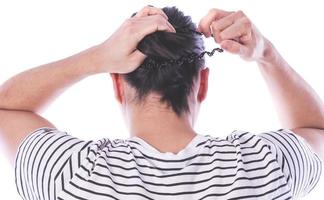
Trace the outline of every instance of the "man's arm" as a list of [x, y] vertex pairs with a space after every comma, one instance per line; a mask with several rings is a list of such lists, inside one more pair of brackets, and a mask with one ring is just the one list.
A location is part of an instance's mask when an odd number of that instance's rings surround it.
[[90, 75], [94, 74], [98, 72], [95, 66], [99, 65], [99, 47], [94, 47], [85, 51], [65, 59], [38, 67], [25, 71], [13, 77], [4, 83], [0, 88], [0, 108], [4, 110], [16, 110], [29, 112], [40, 113], [42, 108], [43, 108], [73, 84]]
[[296, 72], [291, 68], [287, 62], [283, 59], [270, 42], [266, 41], [264, 56], [257, 61], [260, 70], [269, 88], [271, 94], [275, 102], [280, 120], [283, 128], [292, 129], [297, 134], [303, 137], [321, 157], [324, 161], [324, 150], [323, 146], [324, 136], [324, 105], [320, 98], [308, 83]]
[[96, 55], [97, 47], [95, 47], [81, 53], [57, 62], [52, 63], [28, 70], [17, 75], [5, 82], [0, 88], [0, 133], [12, 162], [17, 149], [20, 143], [26, 136], [28, 134], [34, 130], [41, 127], [53, 127], [55, 126], [39, 115], [40, 111], [66, 89], [88, 75], [96, 73], [94, 66], [97, 54]]
[[174, 32], [172, 25], [167, 21], [167, 17], [162, 10], [151, 7], [145, 7], [134, 17], [125, 21], [117, 31], [107, 40], [103, 43], [80, 53], [59, 61], [48, 64], [28, 70], [17, 75], [5, 82], [0, 88], [0, 135], [8, 149], [10, 159], [13, 160], [19, 144], [31, 131], [41, 127], [55, 127], [50, 123], [39, 115], [42, 109], [61, 94], [68, 88], [79, 81], [91, 75], [99, 73], [128, 73], [136, 69], [145, 58], [145, 55], [138, 51], [136, 48], [139, 41], [148, 34], [157, 31], [167, 31]]
[[211, 9], [209, 13], [201, 20], [198, 29], [207, 37], [213, 36], [216, 42], [220, 44], [222, 48], [231, 53], [238, 55], [244, 59], [250, 61], [256, 61], [269, 87], [278, 109], [278, 114], [283, 128], [291, 129], [296, 133], [306, 139], [313, 148], [321, 157], [324, 161], [324, 148], [322, 142], [324, 139], [324, 107], [323, 103], [315, 92], [288, 64], [280, 55], [269, 41], [263, 37], [250, 20], [242, 11], [230, 12], [217, 9]]

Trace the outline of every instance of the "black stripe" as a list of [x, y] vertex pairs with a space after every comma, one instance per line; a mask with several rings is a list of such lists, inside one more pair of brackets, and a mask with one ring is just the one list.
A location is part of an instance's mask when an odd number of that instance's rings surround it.
[[[36, 133], [31, 135], [33, 135], [33, 137], [28, 139], [26, 144], [25, 147], [26, 147], [28, 143], [28, 146], [26, 150], [24, 148], [23, 152], [24, 154], [24, 158], [20, 165], [23, 166], [24, 172], [24, 176], [25, 182], [26, 192], [29, 200], [30, 198], [31, 200], [31, 196], [34, 196], [32, 190], [33, 190], [32, 185], [30, 185], [26, 184], [27, 183], [30, 181], [29, 176], [28, 178], [29, 172], [29, 165], [26, 165], [27, 155], [28, 157], [29, 155], [27, 163], [28, 162], [33, 151], [29, 152], [30, 147], [34, 146], [33, 147], [34, 150], [35, 146], [33, 143], [37, 140], [36, 139], [43, 133], [35, 132]], [[31, 190], [31, 194], [30, 195], [29, 190]], [[42, 138], [45, 137], [44, 135]], [[21, 177], [22, 178], [22, 175], [20, 175]], [[22, 181], [22, 179], [20, 180]]]
[[[197, 144], [195, 147], [198, 147], [205, 144], [209, 142], [223, 142], [230, 143], [230, 141], [223, 139], [214, 138], [210, 138], [205, 141], [203, 141]], [[232, 142], [231, 144], [226, 144], [229, 145], [233, 146]]]
[[[139, 187], [151, 193], [157, 194], [161, 194], [163, 193], [158, 193], [150, 190], [148, 189], [144, 186], [145, 184], [157, 186], [172, 187], [176, 186], [189, 185], [193, 185], [203, 183], [207, 183], [205, 182], [210, 181], [216, 178], [224, 178], [224, 176], [220, 175], [216, 175], [212, 176], [209, 178], [197, 181], [182, 182], [172, 183], [164, 184], [166, 183], [158, 183], [146, 181], [139, 177], [144, 184], [126, 184], [115, 181], [114, 182], [114, 178], [109, 176], [110, 175], [103, 175], [97, 172], [93, 172], [91, 173], [101, 177], [110, 179], [113, 184], [128, 187]], [[238, 177], [231, 182], [233, 183], [221, 184], [217, 184], [217, 187], [227, 187], [232, 185], [238, 181], [241, 180], [254, 180], [259, 179], [266, 178], [273, 173], [281, 169], [279, 167], [272, 170], [265, 175], [263, 175], [252, 177]], [[100, 184], [101, 187], [103, 184], [97, 182], [93, 184]], [[237, 176], [237, 175], [238, 170], [233, 176], [233, 177]], [[76, 175], [79, 176], [81, 175]]]
[[[273, 179], [266, 183], [261, 185], [251, 186], [246, 186], [238, 187], [234, 188], [227, 192], [223, 193], [215, 193], [207, 195], [205, 196], [223, 196], [233, 191], [243, 189], [255, 189], [264, 187], [270, 184], [283, 178], [284, 178], [284, 175], [282, 175], [278, 177], [274, 179]], [[219, 187], [220, 184], [213, 184], [205, 188], [194, 191], [188, 191], [168, 193], [163, 193], [159, 192], [151, 191], [151, 193], [161, 195], [171, 195], [175, 196], [191, 194], [197, 194], [205, 191], [211, 188], [215, 187]], [[106, 184], [101, 184], [91, 180], [87, 180], [77, 174], [76, 173], [76, 177], [83, 181], [92, 183], [104, 187], [108, 187], [113, 190], [117, 193], [120, 194], [133, 195], [137, 195], [150, 199], [152, 199], [142, 194], [138, 193], [130, 193], [118, 191], [118, 190], [111, 186]], [[95, 193], [94, 191], [91, 191], [84, 188], [81, 189], [91, 193]], [[74, 186], [78, 188], [80, 187], [75, 184], [72, 180], [70, 183]], [[286, 185], [288, 183], [284, 183], [286, 184], [280, 186], [277, 188], [273, 189], [273, 191], [276, 190], [281, 187]], [[108, 194], [98, 193], [97, 194], [105, 196]], [[266, 194], [266, 193], [259, 195], [262, 196]]]
[[[318, 169], [316, 170], [314, 165], [315, 163], [314, 157], [313, 159], [309, 158], [309, 162], [310, 168], [308, 176], [308, 178], [312, 177], [312, 175], [314, 175]], [[313, 168], [314, 166], [314, 170]]]
[[[207, 157], [211, 157], [218, 153], [219, 154], [241, 154], [236, 152], [238, 151], [214, 151], [214, 152], [210, 154], [206, 153], [197, 154], [193, 156], [182, 159], [174, 160], [170, 160], [161, 159], [149, 156], [146, 155], [136, 148], [135, 149], [139, 151], [143, 156], [135, 156], [134, 154], [134, 158], [140, 159], [144, 159], [147, 158], [153, 160], [163, 161], [164, 160], [164, 162], [181, 162], [189, 160], [197, 157], [201, 157], [205, 156]], [[109, 156], [106, 151], [104, 151], [107, 157], [107, 158], [111, 158], [120, 160], [126, 162], [130, 162], [134, 161], [134, 159], [128, 160], [118, 157], [114, 156]], [[128, 155], [132, 153], [133, 152], [126, 152], [115, 150], [110, 150], [108, 147], [107, 150], [109, 152], [114, 152], [126, 154]], [[234, 161], [237, 159], [223, 159], [223, 161]], [[92, 149], [89, 151], [95, 154], [97, 153]], [[251, 155], [255, 154], [256, 153], [251, 153]], [[249, 153], [246, 154], [249, 155]], [[222, 160], [220, 159], [219, 159], [220, 161]]]
[[87, 174], [90, 178], [91, 174], [90, 170], [88, 170], [85, 166], [81, 165], [80, 169], [82, 169], [87, 172]]
[[136, 141], [132, 140], [128, 140], [129, 143], [133, 143], [138, 145], [141, 146], [143, 146], [141, 144]]
[[[183, 159], [173, 160], [166, 160], [149, 156], [146, 155], [141, 152], [141, 154], [144, 156], [135, 156], [134, 154], [134, 158], [139, 159], [149, 159], [158, 161], [163, 162], [175, 162], [175, 163], [187, 161], [197, 157], [209, 157], [213, 156], [217, 153], [224, 154], [236, 153], [236, 151], [228, 151], [226, 152], [216, 151], [211, 154], [197, 154], [193, 156], [188, 157]], [[107, 158], [113, 158], [126, 162], [130, 162], [134, 161], [134, 159], [128, 160], [124, 159], [119, 157], [109, 156], [106, 151], [104, 151], [107, 156]], [[236, 159], [220, 159], [218, 160], [227, 161], [236, 161]], [[89, 151], [95, 154], [97, 153], [92, 149]], [[125, 153], [127, 154], [126, 151]]]
[[[66, 189], [65, 191], [64, 180], [64, 175], [62, 172], [61, 177], [62, 187], [62, 191], [68, 194], [69, 194], [69, 195], [81, 200], [89, 200], [87, 199], [86, 199], [76, 196], [68, 191]], [[63, 199], [59, 197], [57, 197], [60, 199]]]
[[[197, 154], [193, 156], [188, 157], [183, 159], [177, 160], [170, 160], [162, 159], [150, 156], [147, 155], [137, 148], [133, 146], [130, 147], [130, 149], [140, 151], [138, 152], [144, 156], [136, 156], [134, 155], [135, 158], [140, 159], [144, 159], [144, 158], [158, 161], [165, 162], [181, 162], [189, 160], [199, 156], [205, 156], [209, 157], [212, 156], [217, 153], [225, 154], [236, 153], [236, 151], [215, 151], [214, 153], [210, 154]], [[126, 151], [128, 152], [117, 150], [111, 150], [108, 148], [107, 148], [109, 152], [114, 152], [126, 154], [128, 155], [133, 153], [130, 151]], [[251, 148], [253, 148], [257, 145], [260, 140], [260, 139], [251, 147], [242, 147], [242, 149]], [[249, 140], [255, 136], [254, 134], [253, 136], [246, 140], [245, 142], [249, 141]], [[249, 132], [246, 132], [239, 137], [241, 137], [248, 133]], [[101, 149], [98, 144], [93, 144], [95, 145], [99, 148]], [[140, 144], [134, 141], [130, 141], [138, 144], [141, 146]], [[123, 160], [123, 159], [118, 157], [115, 159], [118, 159]], [[239, 146], [240, 145], [235, 145], [235, 147]], [[89, 151], [93, 151], [94, 153], [94, 149]], [[238, 139], [240, 138], [235, 138]]]
[[[299, 173], [300, 173], [298, 179], [298, 186], [297, 191], [301, 192], [300, 191], [300, 187], [302, 187], [304, 180], [303, 180], [305, 175], [304, 172], [305, 170], [306, 172], [307, 168], [305, 165], [304, 156], [307, 157], [307, 154], [301, 152], [301, 150], [303, 150], [302, 146], [297, 138], [298, 137], [294, 137], [294, 135], [285, 131], [282, 132], [287, 134], [285, 135], [289, 135], [293, 137], [288, 137], [289, 140], [291, 140], [295, 147], [298, 152], [298, 154], [296, 153], [294, 147], [293, 150], [294, 152], [298, 161]], [[306, 170], [305, 168], [301, 169], [301, 168], [300, 164], [304, 164], [303, 166], [306, 167]], [[300, 155], [301, 161], [301, 163], [298, 159], [298, 155]], [[297, 142], [299, 145], [296, 144], [296, 142], [297, 141]], [[292, 139], [295, 138], [295, 141]], [[287, 139], [286, 141], [288, 142]]]
[[[234, 188], [229, 191], [225, 193], [215, 193], [207, 195], [199, 199], [203, 199], [212, 196], [222, 196], [228, 194], [233, 191], [243, 189], [254, 189], [261, 188], [268, 185], [273, 182], [277, 181], [284, 177], [283, 175], [274, 179], [273, 179], [267, 183], [261, 185], [255, 186], [246, 186], [238, 187]], [[287, 183], [283, 184], [277, 188], [271, 190], [265, 193], [258, 195], [251, 196], [253, 195], [247, 196], [242, 196], [234, 198], [231, 198], [231, 200], [245, 198], [249, 198], [253, 197], [262, 196], [272, 192], [278, 189], [287, 185]]]
[[289, 190], [273, 198], [273, 200], [277, 199], [291, 192], [290, 188]]
[[[40, 198], [39, 194], [38, 181], [38, 172], [37, 172], [35, 177], [34, 175], [34, 168], [35, 162], [39, 153], [42, 148], [47, 142], [48, 141], [55, 136], [54, 134], [52, 135], [43, 142], [43, 140], [41, 146], [36, 149], [38, 149], [34, 156], [34, 158], [31, 169], [31, 176], [35, 178], [36, 180], [36, 185], [32, 184], [33, 186], [33, 190], [34, 188], [35, 193], [37, 193], [38, 198]], [[38, 165], [38, 169], [40, 165], [40, 164], [39, 162]], [[49, 133], [45, 134], [48, 135], [49, 135]], [[42, 158], [44, 155], [43, 153]]]
[[90, 199], [86, 199], [76, 195], [64, 189], [63, 191], [73, 197], [80, 200], [88, 200]]
[[[288, 161], [287, 161], [285, 156], [283, 154], [282, 156], [282, 162], [281, 160], [282, 164], [282, 171], [285, 175], [284, 171], [285, 169], [285, 164], [286, 162], [288, 166]], [[290, 176], [288, 176], [287, 178], [286, 176], [286, 181], [289, 182], [290, 178]]]
[[[34, 142], [38, 137], [42, 135], [42, 137], [35, 143], [37, 144], [34, 144], [32, 149], [30, 153], [29, 152], [29, 157], [27, 163], [27, 164], [26, 166], [23, 162], [23, 166], [25, 166], [27, 170], [26, 171], [27, 181], [32, 183], [32, 179], [31, 174], [27, 173], [33, 170], [30, 169], [30, 162], [31, 156], [39, 142], [42, 140], [44, 140], [42, 139], [50, 133], [49, 131], [48, 133], [44, 134], [37, 134], [37, 138], [33, 139]], [[35, 186], [34, 188], [33, 184], [28, 185], [34, 189], [32, 190], [35, 190]], [[29, 174], [29, 178], [28, 176]], [[35, 160], [35, 157], [34, 158]]]
[[[311, 176], [311, 172], [315, 172], [317, 174], [311, 179], [313, 179], [313, 183], [314, 183], [313, 187], [309, 190], [309, 192], [314, 188], [316, 184], [315, 184], [319, 179], [321, 176], [322, 165], [320, 160], [316, 154], [309, 148], [307, 141], [305, 141], [306, 143], [306, 145], [303, 145], [302, 143], [292, 131], [284, 131], [286, 132], [296, 139], [302, 147], [302, 149], [304, 152], [308, 152], [310, 153], [305, 153], [306, 156], [305, 156], [308, 161], [308, 166], [310, 167], [309, 171], [308, 180], [313, 176]], [[313, 170], [314, 162], [316, 162], [316, 167], [318, 166], [320, 167], [315, 169], [317, 170]], [[308, 190], [309, 185], [305, 186]], [[314, 179], [318, 179], [317, 181]]]
[[[118, 200], [118, 199], [113, 196], [106, 193], [101, 193], [97, 192], [84, 188], [80, 186], [79, 186], [72, 181], [70, 181], [70, 184], [75, 187], [79, 189], [80, 190], [90, 193], [97, 195], [108, 197]], [[139, 194], [141, 196], [145, 197], [147, 196], [137, 193], [135, 194]], [[111, 189], [115, 190], [112, 186]], [[76, 177], [78, 177], [77, 175], [76, 173]], [[84, 179], [84, 181], [88, 181], [86, 180]], [[152, 199], [150, 198], [146, 197], [149, 199]]]
[[[178, 170], [182, 168], [163, 168], [150, 166], [138, 164], [135, 159], [131, 159], [129, 160], [114, 156], [109, 156], [105, 150], [104, 152], [106, 156], [106, 157], [101, 156], [101, 155], [93, 150], [90, 150], [90, 152], [97, 156], [100, 155], [99, 158], [101, 158], [105, 160], [106, 158], [113, 159], [122, 160], [120, 161], [126, 162], [128, 163], [133, 162], [138, 166], [145, 168], [146, 168], [169, 171], [174, 170]], [[231, 159], [223, 159], [217, 158], [211, 161], [212, 162], [204, 163], [199, 162], [197, 163], [191, 163], [186, 167], [191, 166], [196, 166], [209, 165], [217, 161], [226, 161], [224, 162], [232, 161], [236, 161], [238, 162], [243, 160], [241, 160], [237, 161], [237, 158]], [[264, 147], [262, 147], [262, 149], [257, 152], [247, 153], [247, 155], [259, 154]], [[261, 160], [251, 160], [253, 161], [248, 161], [242, 163], [246, 164], [259, 161]], [[198, 156], [202, 155], [205, 156], [204, 154], [197, 154]], [[242, 152], [238, 152], [236, 155], [241, 153]], [[269, 155], [272, 152], [268, 152]], [[214, 155], [212, 154], [206, 154], [209, 155]], [[214, 153], [216, 153], [215, 151]], [[234, 153], [233, 151], [232, 153]]]
[[[33, 134], [31, 134], [27, 137], [26, 137], [19, 147], [17, 155], [18, 155], [19, 155], [20, 159], [19, 166], [19, 174], [21, 190], [22, 194], [20, 193], [19, 188], [20, 187], [17, 187], [19, 193], [23, 198], [27, 198], [26, 197], [24, 186], [22, 173], [23, 169], [25, 171], [25, 166], [21, 164], [24, 162], [25, 158], [23, 158], [24, 152], [25, 154], [25, 149], [27, 145], [27, 144], [31, 145], [29, 139], [30, 141], [31, 137], [35, 137], [33, 136], [37, 137]], [[18, 165], [17, 160], [18, 162], [18, 156], [16, 158], [16, 168]], [[16, 175], [16, 185], [18, 186], [17, 179], [17, 172]], [[29, 193], [28, 196], [29, 198]], [[22, 145], [23, 143], [23, 147]], [[23, 173], [25, 174], [27, 173]], [[25, 177], [24, 178], [25, 180]]]
[[[305, 163], [303, 163], [304, 168], [303, 171], [302, 184], [303, 185], [302, 190], [308, 189], [309, 185], [305, 184], [308, 183], [311, 176], [312, 169], [311, 158], [312, 158], [310, 154], [312, 152], [308, 149], [305, 148], [307, 147], [303, 145], [295, 135], [291, 134], [290, 135], [296, 139], [300, 146], [302, 151], [305, 156]], [[302, 155], [301, 157], [303, 157]]]
[[249, 133], [250, 132], [245, 132], [243, 133], [239, 136], [231, 141], [223, 139], [217, 138], [210, 138], [207, 140], [197, 144], [196, 147], [198, 147], [207, 143], [208, 142], [220, 142], [220, 141], [233, 143], [235, 141], [239, 139], [245, 135]]
[[283, 184], [278, 187], [273, 189], [261, 194], [255, 195], [250, 195], [242, 196], [234, 198], [230, 198], [229, 200], [239, 200], [245, 198], [254, 198], [263, 196], [271, 193], [274, 192], [279, 189], [287, 185], [287, 183]]
[[64, 178], [64, 174], [62, 172], [61, 177], [62, 189], [64, 190], [65, 189]]
[[316, 184], [319, 180], [321, 177], [322, 170], [322, 166], [321, 162], [317, 156], [315, 155], [318, 160], [314, 159], [312, 160], [314, 161], [316, 165], [314, 166], [316, 166], [315, 169], [317, 170], [314, 170], [313, 178], [312, 178], [313, 180], [311, 184], [311, 187], [309, 188], [309, 192], [313, 190], [316, 185]]
[[[320, 176], [321, 171], [320, 173], [321, 167], [321, 163], [319, 163], [316, 161], [316, 158], [315, 158], [311, 160], [313, 161], [312, 162], [311, 164], [314, 168], [314, 169], [312, 168], [310, 177], [308, 178], [315, 179], [316, 179], [316, 175], [317, 177], [319, 173]], [[315, 184], [316, 180], [313, 180], [308, 186], [311, 191], [315, 186]], [[318, 169], [318, 164], [319, 164], [319, 168]], [[312, 177], [314, 178], [311, 178]]]
[[[67, 135], [64, 135], [60, 137], [55, 140], [50, 144], [47, 147], [43, 153], [42, 151], [42, 155], [37, 167], [36, 176], [35, 175], [36, 183], [36, 187], [39, 200], [40, 198], [41, 200], [39, 191], [38, 182], [39, 172], [40, 166], [44, 157], [45, 156], [47, 151], [49, 150], [51, 146], [59, 140], [64, 137], [67, 137]], [[36, 160], [37, 154], [40, 152], [37, 152], [36, 156], [35, 154], [35, 158], [34, 162]], [[49, 140], [47, 140], [41, 145], [43, 145]], [[42, 149], [41, 147], [37, 150], [41, 150]], [[54, 136], [55, 135], [53, 135], [50, 139]]]
[[235, 148], [241, 145], [239, 144], [234, 145], [232, 144], [225, 144], [221, 145], [217, 144], [212, 144], [214, 145], [205, 145], [204, 148], [208, 148], [219, 147], [224, 147], [228, 146], [229, 147], [233, 147]]
[[[96, 165], [97, 167], [101, 167], [109, 171], [109, 173], [115, 176], [124, 178], [128, 179], [133, 178], [138, 178], [143, 181], [140, 176], [127, 176], [122, 174], [114, 173], [110, 170], [109, 169], [110, 167], [114, 167], [127, 170], [127, 171], [134, 170], [138, 173], [144, 176], [155, 177], [160, 178], [164, 178], [178, 176], [197, 175], [206, 174], [219, 169], [233, 169], [237, 168], [237, 166], [229, 167], [219, 167], [217, 166], [209, 170], [197, 172], [185, 172], [173, 174], [166, 174], [162, 175], [150, 174], [142, 172], [136, 168], [134, 167], [130, 168], [126, 168], [118, 165], [107, 164], [108, 166], [97, 163]], [[277, 161], [273, 159], [274, 160], [269, 161], [265, 166], [261, 167], [254, 168], [248, 169], [242, 168], [238, 168], [237, 171], [241, 171], [248, 172], [256, 171], [265, 169], [272, 163]], [[81, 169], [82, 169], [88, 173], [88, 176], [90, 176], [90, 172], [87, 168], [82, 165], [81, 164]], [[228, 175], [223, 175], [223, 177], [233, 177], [233, 174], [232, 176]], [[98, 172], [97, 174], [101, 176], [105, 176], [105, 175]], [[90, 161], [87, 159], [86, 159], [86, 160]]]
[[81, 156], [80, 153], [82, 152], [78, 152], [78, 168], [80, 168], [81, 164], [80, 165], [81, 160]]
[[[284, 174], [285, 164], [286, 162], [289, 167], [289, 164], [284, 154], [282, 154], [282, 162], [281, 160], [282, 171]], [[272, 144], [273, 144], [276, 146], [278, 146], [273, 143], [274, 142], [265, 137], [261, 135], [259, 135], [262, 139], [266, 140]], [[276, 155], [276, 159], [279, 165], [279, 163], [280, 163], [278, 159], [278, 155], [279, 151]], [[289, 182], [290, 178], [290, 176], [288, 176], [287, 178], [286, 176], [286, 181]], [[269, 146], [270, 151], [271, 150], [271, 146]]]
[[252, 146], [246, 147], [241, 147], [241, 149], [255, 148], [261, 140], [262, 139], [258, 139], [256, 143], [255, 142]]
[[240, 138], [244, 136], [250, 132], [242, 132], [244, 133], [239, 133], [241, 134], [237, 137]]
[[[50, 199], [50, 183], [52, 175], [53, 170], [55, 166], [56, 166], [58, 162], [68, 150], [70, 150], [76, 145], [82, 143], [82, 141], [79, 141], [77, 142], [72, 145], [71, 145], [61, 153], [55, 161], [51, 168], [49, 173], [48, 184], [47, 183], [48, 189], [48, 199]], [[64, 166], [68, 160], [67, 158], [65, 162], [63, 165]], [[54, 153], [53, 151], [53, 153], [52, 156]], [[62, 170], [62, 165], [61, 168]], [[55, 191], [54, 194], [55, 196]], [[45, 170], [44, 171], [45, 173]], [[55, 181], [54, 182], [55, 184]]]
[[[37, 158], [37, 154], [38, 156], [40, 151], [46, 143], [48, 141], [56, 135], [51, 135], [48, 139], [47, 137], [45, 141], [42, 141], [42, 143], [40, 147], [37, 147], [37, 152], [35, 154], [31, 169], [31, 176], [35, 175], [34, 174], [35, 162]], [[36, 190], [37, 186], [38, 187], [37, 185], [33, 185], [35, 192]], [[37, 175], [35, 178], [37, 179]], [[48, 136], [48, 134], [45, 135]]]
[[[287, 142], [294, 154], [296, 158], [296, 161], [295, 160], [292, 156], [291, 159], [291, 161], [295, 163], [296, 162], [297, 162], [298, 168], [299, 175], [298, 173], [298, 175], [296, 174], [297, 168], [294, 169], [295, 173], [294, 190], [297, 192], [299, 192], [299, 187], [301, 186], [300, 182], [301, 180], [301, 176], [302, 170], [300, 166], [301, 161], [299, 160], [298, 155], [295, 150], [295, 149], [292, 145], [291, 142], [288, 142], [287, 137], [288, 136], [284, 137], [282, 133], [281, 135], [280, 132], [273, 132], [277, 134], [281, 137], [281, 138]], [[288, 138], [295, 144], [294, 141], [293, 142], [289, 136]], [[296, 146], [296, 150], [300, 149]], [[299, 154], [301, 153], [300, 151]], [[297, 189], [296, 187], [297, 185]]]
[[242, 156], [246, 156], [253, 155], [261, 153], [264, 148], [269, 146], [267, 145], [263, 145], [259, 151], [255, 152], [253, 152], [241, 154]]
[[[217, 144], [209, 145], [205, 145], [204, 148], [208, 148], [219, 147], [223, 147], [227, 146], [231, 147], [235, 147], [235, 148], [241, 145], [243, 143], [240, 143], [235, 145], [231, 144], [225, 144], [221, 145]], [[259, 139], [256, 143], [251, 146], [247, 147], [241, 147], [241, 149], [245, 149], [254, 148], [261, 140]]]
[[72, 163], [72, 158], [71, 156], [69, 160], [70, 164], [69, 166], [70, 174], [70, 179], [74, 178], [73, 177]]
[[[71, 159], [71, 155], [64, 163], [58, 171], [55, 176], [54, 181], [56, 181], [58, 177], [61, 173], [63, 169], [67, 163], [68, 162], [69, 162], [70, 170], [70, 171], [72, 175], [72, 170]], [[82, 147], [80, 151], [83, 151], [85, 147], [86, 147], [93, 141], [89, 141], [91, 142], [88, 142]]]
[[[215, 151], [211, 154], [204, 153], [200, 154], [197, 154], [193, 156], [183, 159], [175, 160], [171, 160], [168, 162], [181, 162], [185, 161], [190, 160], [197, 157], [210, 157], [215, 155], [216, 154], [236, 154], [236, 151]], [[134, 159], [128, 160], [118, 157], [112, 156], [107, 155], [107, 153], [105, 152], [107, 156], [109, 158], [114, 158], [122, 161], [129, 162]], [[134, 158], [140, 159], [144, 159], [147, 157], [139, 156], [134, 156]], [[154, 160], [159, 159], [157, 158], [152, 159], [153, 157], [148, 158]], [[108, 150], [108, 152], [113, 152], [113, 150]], [[129, 153], [124, 152], [127, 154]], [[228, 159], [223, 159], [226, 160]]]
[[45, 191], [46, 184], [44, 183], [45, 173], [47, 169], [48, 164], [51, 160], [53, 156], [56, 152], [57, 151], [66, 143], [72, 140], [75, 140], [75, 138], [69, 138], [69, 139], [60, 144], [59, 146], [55, 148], [55, 150], [51, 153], [50, 157], [46, 160], [46, 163], [43, 169], [41, 184], [42, 182], [42, 195], [45, 200], [44, 190]]
[[[269, 136], [275, 140], [277, 142], [281, 144], [283, 148], [285, 148], [287, 152], [291, 159], [292, 159], [292, 157], [289, 150], [287, 148], [279, 139], [272, 134], [270, 133], [264, 133], [264, 134]], [[283, 157], [285, 157], [285, 159], [286, 159], [289, 170], [290, 174], [291, 173], [291, 169], [292, 169], [290, 165], [290, 161], [289, 163], [288, 160], [286, 156], [282, 150], [280, 149], [278, 145], [277, 145], [272, 141], [268, 139], [268, 140], [276, 146], [278, 146], [278, 150], [281, 152]], [[294, 169], [296, 169], [295, 164], [296, 163], [292, 162]], [[295, 189], [296, 182], [297, 181], [293, 181], [294, 187]], [[296, 170], [294, 170], [294, 176], [296, 176]]]
[[[66, 164], [70, 161], [69, 160], [68, 158], [63, 164], [61, 168], [55, 176], [54, 180], [54, 184], [55, 183], [58, 177], [61, 173]], [[56, 199], [56, 188], [54, 185], [54, 199]], [[63, 184], [62, 181], [61, 184]]]
[[[158, 177], [158, 176], [154, 174], [150, 174], [144, 173], [139, 170], [135, 167], [128, 168], [120, 166], [121, 165], [115, 165], [106, 162], [107, 165], [111, 167], [114, 167], [126, 170], [133, 170], [138, 171], [138, 172], [148, 176]], [[243, 164], [262, 161], [266, 158], [266, 156], [271, 154], [271, 152], [269, 152], [265, 154], [265, 156], [261, 159], [255, 160], [244, 162], [241, 159], [236, 162], [237, 163], [242, 162]], [[210, 165], [214, 163], [213, 162], [217, 161], [219, 159], [216, 159], [209, 163], [205, 163], [206, 165]], [[106, 165], [103, 165], [99, 163], [96, 163], [96, 166], [107, 167]], [[89, 158], [85, 158], [91, 163], [94, 164]], [[172, 174], [167, 174], [169, 175], [163, 175], [163, 177], [170, 176], [172, 176]], [[203, 165], [205, 164], [199, 163], [195, 163], [195, 165]], [[82, 168], [82, 165], [81, 166]]]
[[243, 144], [249, 143], [248, 142], [252, 139], [257, 135], [252, 135], [251, 137], [243, 142], [240, 142], [241, 146]]
[[[117, 150], [115, 149], [111, 149], [107, 148], [109, 152], [120, 153], [128, 155], [133, 155], [133, 151], [132, 153], [131, 149], [134, 150], [134, 149], [141, 153], [142, 155], [143, 153], [143, 152], [137, 148], [135, 147], [121, 146], [122, 147], [128, 148], [127, 151]], [[219, 151], [219, 153], [224, 153], [222, 154], [230, 153], [234, 153], [237, 151]], [[137, 158], [141, 159], [145, 159], [147, 157], [141, 156], [134, 156]], [[121, 147], [119, 146], [115, 146], [111, 145], [112, 148], [116, 148]], [[100, 148], [98, 144], [97, 144], [93, 144], [98, 147], [99, 150]], [[236, 147], [240, 145], [236, 145], [234, 146]], [[189, 158], [184, 158], [187, 159]], [[175, 160], [170, 160], [173, 161]], [[234, 147], [233, 145], [230, 146], [233, 146]]]

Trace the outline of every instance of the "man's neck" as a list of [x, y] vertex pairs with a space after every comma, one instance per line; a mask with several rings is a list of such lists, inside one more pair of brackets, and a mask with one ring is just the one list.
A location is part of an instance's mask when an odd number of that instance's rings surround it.
[[131, 136], [135, 136], [142, 139], [161, 152], [168, 152], [177, 153], [186, 147], [187, 145], [196, 135], [192, 127], [191, 121], [189, 117], [185, 115], [180, 118], [175, 113], [170, 110], [160, 110], [163, 108], [151, 108], [147, 110], [139, 109], [133, 109], [130, 118], [129, 125]]

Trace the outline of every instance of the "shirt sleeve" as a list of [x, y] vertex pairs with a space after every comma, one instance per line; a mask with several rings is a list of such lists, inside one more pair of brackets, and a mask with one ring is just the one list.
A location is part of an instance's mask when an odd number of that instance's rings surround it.
[[306, 195], [315, 187], [319, 180], [321, 176], [322, 168], [322, 163], [320, 159], [317, 155], [303, 138], [297, 135], [290, 130], [280, 129], [280, 130], [271, 132], [258, 134], [264, 141], [268, 143], [272, 152], [274, 153], [283, 173], [284, 173], [286, 180], [292, 191], [294, 197], [302, 197]]
[[36, 130], [26, 137], [22, 143], [21, 143], [16, 156], [15, 167], [15, 180], [17, 189], [21, 197], [26, 200], [39, 199], [47, 200], [52, 199], [56, 199], [56, 194], [64, 188], [64, 180], [70, 180], [75, 172], [80, 166], [80, 161], [87, 156], [89, 147], [92, 141], [84, 141], [74, 137], [66, 133], [53, 128], [41, 128]]

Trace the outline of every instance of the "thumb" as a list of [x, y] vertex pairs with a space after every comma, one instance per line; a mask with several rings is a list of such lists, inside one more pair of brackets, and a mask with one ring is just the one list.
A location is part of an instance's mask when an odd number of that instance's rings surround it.
[[240, 55], [244, 55], [247, 49], [247, 47], [246, 47], [238, 42], [237, 42], [233, 40], [225, 40], [220, 43], [221, 48], [222, 48], [231, 53]]
[[130, 59], [133, 64], [137, 66], [136, 68], [140, 65], [141, 65], [144, 60], [147, 56], [140, 51], [139, 50], [135, 50], [130, 56]]

